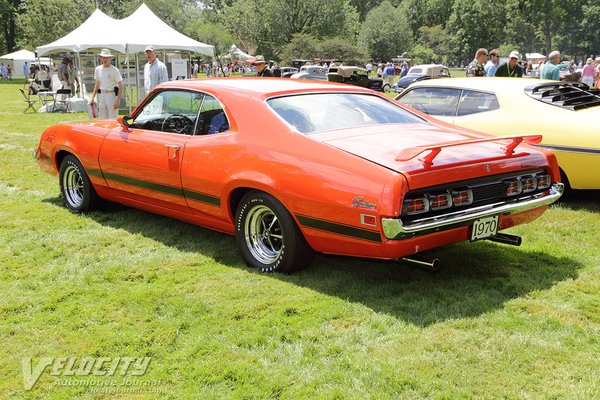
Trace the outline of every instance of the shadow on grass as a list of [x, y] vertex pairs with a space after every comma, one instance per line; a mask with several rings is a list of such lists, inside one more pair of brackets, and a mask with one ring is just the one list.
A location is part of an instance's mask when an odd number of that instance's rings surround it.
[[[385, 313], [417, 326], [426, 326], [451, 319], [475, 317], [502, 307], [504, 303], [532, 292], [549, 288], [563, 280], [576, 277], [581, 264], [570, 258], [559, 258], [539, 252], [529, 252], [513, 247], [484, 241], [475, 243], [460, 243], [437, 250], [433, 253], [443, 261], [442, 270], [438, 273], [431, 273], [392, 261], [362, 260], [350, 258], [318, 255], [308, 270], [293, 275], [273, 274], [271, 277], [348, 301], [362, 304], [378, 312]], [[247, 268], [238, 253], [233, 237], [167, 218], [110, 203], [105, 212], [88, 213], [87, 217], [103, 225], [141, 235], [186, 252], [203, 254], [223, 264], [238, 268]], [[50, 204], [63, 205], [59, 198], [44, 200]]]
[[582, 210], [596, 213], [600, 213], [600, 190], [570, 190], [564, 194], [559, 203], [562, 207], [577, 211]]

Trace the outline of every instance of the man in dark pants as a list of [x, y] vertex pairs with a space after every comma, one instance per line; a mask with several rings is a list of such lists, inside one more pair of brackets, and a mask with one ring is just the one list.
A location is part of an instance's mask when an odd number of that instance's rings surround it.
[[254, 62], [252, 64], [256, 66], [257, 73], [256, 74], [257, 77], [272, 77], [272, 74], [269, 68], [266, 67], [266, 63], [263, 55], [257, 55], [255, 58]]
[[520, 55], [517, 51], [512, 51], [509, 56], [509, 61], [499, 66], [496, 71], [495, 76], [498, 77], [523, 77], [523, 68], [518, 63]]

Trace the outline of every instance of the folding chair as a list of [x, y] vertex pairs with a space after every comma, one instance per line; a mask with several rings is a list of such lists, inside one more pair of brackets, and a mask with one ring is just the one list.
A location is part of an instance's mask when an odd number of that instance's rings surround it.
[[27, 107], [24, 109], [23, 113], [27, 113], [27, 111], [31, 109], [34, 111], [32, 112], [37, 112], [37, 111], [34, 106], [34, 105], [36, 102], [36, 100], [32, 100], [29, 93], [26, 94], [24, 90], [21, 88], [19, 88], [20, 91], [23, 97], [25, 102], [27, 103]]
[[[57, 111], [66, 112], [70, 112], [70, 105], [71, 89], [58, 89], [54, 97], [53, 112], [59, 112]], [[56, 107], [58, 103], [59, 107]]]

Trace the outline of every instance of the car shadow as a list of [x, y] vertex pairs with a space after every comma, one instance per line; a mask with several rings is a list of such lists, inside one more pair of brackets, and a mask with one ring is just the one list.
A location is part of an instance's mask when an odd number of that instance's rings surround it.
[[600, 190], [568, 190], [561, 198], [559, 204], [564, 207], [576, 211], [583, 210], [595, 213], [600, 213]]
[[[559, 282], [569, 278], [576, 278], [581, 264], [573, 259], [483, 241], [474, 243], [459, 243], [436, 250], [433, 254], [442, 261], [442, 269], [436, 273], [424, 271], [400, 262], [356, 259], [345, 257], [317, 255], [311, 267], [304, 271], [290, 275], [275, 273], [270, 277], [351, 302], [361, 304], [377, 312], [391, 315], [408, 323], [423, 327], [448, 320], [475, 317], [500, 308], [507, 302], [536, 291], [547, 289]], [[233, 237], [172, 219], [111, 203], [105, 211], [90, 213], [85, 216], [103, 225], [141, 235], [185, 252], [201, 254], [227, 266], [246, 269], [251, 273], [262, 273], [246, 267], [238, 253]], [[61, 207], [63, 202], [58, 198], [44, 200]]]

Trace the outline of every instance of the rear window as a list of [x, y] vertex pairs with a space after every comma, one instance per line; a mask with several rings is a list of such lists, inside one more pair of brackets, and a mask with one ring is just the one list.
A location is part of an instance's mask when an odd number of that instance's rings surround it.
[[495, 110], [499, 108], [499, 104], [495, 95], [490, 93], [466, 90], [463, 90], [457, 114], [459, 116], [469, 115], [483, 112]]
[[422, 88], [415, 88], [403, 95], [398, 100], [403, 103], [430, 115], [439, 116], [455, 116], [457, 111], [457, 106], [460, 101], [461, 89], [449, 88], [424, 87]]
[[321, 93], [281, 97], [270, 99], [266, 102], [276, 113], [298, 132], [306, 134], [328, 130], [350, 128], [367, 125], [415, 123], [423, 122], [423, 120], [391, 102], [374, 95], [343, 93]]
[[398, 100], [401, 102], [430, 115], [439, 116], [462, 116], [495, 110], [499, 108], [499, 104], [495, 95], [490, 93], [452, 88], [430, 87], [424, 87], [422, 88], [415, 88], [403, 95]]

